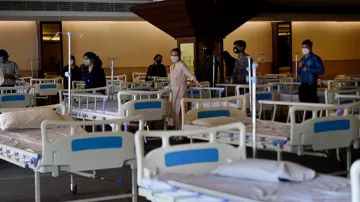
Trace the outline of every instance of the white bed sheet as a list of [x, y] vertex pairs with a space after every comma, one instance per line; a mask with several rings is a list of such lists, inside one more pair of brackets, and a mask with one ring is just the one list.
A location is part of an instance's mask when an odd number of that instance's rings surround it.
[[[283, 139], [287, 139], [290, 135], [291, 129], [291, 124], [289, 123], [285, 123], [273, 121], [258, 120], [257, 118], [256, 125], [256, 133], [258, 137], [263, 137], [275, 139], [278, 139], [279, 137]], [[246, 132], [247, 136], [252, 136], [252, 128], [253, 130], [252, 120], [250, 117], [244, 116], [239, 121], [243, 123], [246, 127]], [[239, 134], [237, 133], [232, 134], [230, 133], [221, 132], [217, 135], [220, 137], [233, 137], [234, 139], [238, 139]], [[201, 128], [200, 126], [192, 125], [184, 125], [185, 129], [194, 129]]]
[[[18, 130], [4, 131], [0, 131], [0, 144], [12, 147], [23, 150], [25, 150], [39, 154], [41, 154], [42, 150], [42, 140], [41, 129], [27, 129], [25, 130]], [[48, 141], [52, 142], [58, 139], [70, 135], [70, 127], [59, 127], [57, 128], [47, 129]], [[87, 132], [81, 127], [77, 127], [76, 134], [83, 134]], [[70, 117], [66, 115], [65, 116], [61, 116], [62, 120], [67, 121], [72, 121], [74, 120]]]
[[166, 183], [171, 180], [196, 186], [203, 188], [246, 198], [254, 200], [270, 202], [351, 202], [351, 189], [349, 179], [326, 175], [320, 175], [314, 179], [306, 182], [296, 183], [291, 182], [273, 183], [267, 183], [255, 181], [235, 179], [208, 174], [200, 175], [190, 175], [166, 173], [149, 179], [145, 179], [141, 181], [141, 187], [150, 190], [158, 190], [171, 189], [172, 187]]

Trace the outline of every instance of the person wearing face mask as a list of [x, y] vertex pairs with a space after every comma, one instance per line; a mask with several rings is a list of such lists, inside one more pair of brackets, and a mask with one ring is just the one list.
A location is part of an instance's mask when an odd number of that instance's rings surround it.
[[[236, 84], [244, 84], [248, 83], [246, 80], [246, 78], [248, 74], [247, 68], [249, 67], [248, 55], [249, 54], [245, 53], [246, 46], [246, 42], [242, 40], [239, 40], [234, 42], [234, 48], [233, 50], [235, 54], [238, 54], [238, 57], [235, 62], [233, 73], [233, 83]], [[245, 89], [241, 88], [240, 90], [240, 94], [244, 94], [249, 92], [249, 89], [247, 88]], [[253, 60], [251, 59], [250, 63], [252, 64]]]
[[172, 118], [173, 123], [168, 125], [172, 125], [175, 126], [175, 129], [181, 129], [181, 99], [185, 97], [186, 97], [187, 85], [186, 79], [188, 78], [194, 82], [200, 87], [203, 87], [196, 78], [190, 71], [186, 65], [180, 60], [181, 54], [181, 53], [180, 49], [176, 48], [171, 51], [171, 59], [173, 63], [170, 67], [170, 85], [172, 92], [172, 100], [173, 120]]
[[153, 77], [167, 77], [167, 74], [165, 66], [162, 63], [162, 55], [158, 54], [156, 54], [154, 58], [154, 61], [155, 63], [149, 66], [147, 71], [146, 80], [147, 81], [153, 80]]
[[[248, 75], [247, 68], [249, 67], [248, 60], [248, 56], [250, 56], [246, 53], [245, 52], [246, 46], [246, 42], [242, 40], [239, 40], [234, 42], [234, 48], [233, 50], [235, 54], [238, 54], [238, 58], [235, 62], [233, 73], [233, 83], [236, 84], [247, 84], [246, 77]], [[251, 62], [252, 64], [252, 59]]]
[[[80, 69], [76, 64], [75, 58], [72, 54], [71, 56], [71, 66], [70, 64], [71, 72], [71, 81], [81, 81], [82, 79], [82, 74]], [[66, 65], [63, 69], [63, 75], [62, 75], [64, 79], [64, 88], [67, 89], [68, 89], [68, 79], [67, 75], [68, 69], [68, 65]], [[71, 87], [72, 89], [72, 86]]]
[[[102, 87], [106, 87], [106, 78], [104, 70], [102, 67], [102, 62], [98, 56], [94, 53], [92, 52], [88, 52], [83, 55], [84, 65], [83, 73], [84, 77], [85, 85], [85, 89], [98, 88]], [[105, 90], [99, 93], [105, 94]]]
[[[204, 48], [203, 46], [204, 56], [200, 63], [199, 80], [202, 81], [206, 81], [210, 82], [210, 86], [213, 86], [213, 55], [214, 45], [210, 43], [205, 43]], [[217, 77], [219, 64], [218, 60], [215, 60], [215, 82], [217, 81]]]
[[312, 52], [313, 43], [309, 40], [305, 40], [302, 44], [302, 50], [303, 56], [298, 66], [298, 72], [300, 75], [300, 82], [301, 84], [299, 88], [299, 101], [309, 103], [318, 103], [317, 90], [317, 84], [318, 76], [325, 72], [323, 64], [321, 58]]
[[20, 78], [20, 75], [18, 65], [14, 62], [9, 60], [9, 56], [7, 51], [2, 49], [0, 51], [0, 69], [3, 75], [4, 80], [0, 86], [3, 87], [14, 87], [16, 84], [16, 80]]

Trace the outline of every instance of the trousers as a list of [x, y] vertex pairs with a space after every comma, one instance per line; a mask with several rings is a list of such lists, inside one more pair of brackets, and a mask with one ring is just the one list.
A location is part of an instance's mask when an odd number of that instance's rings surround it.
[[319, 102], [317, 94], [317, 83], [302, 83], [299, 88], [299, 100], [300, 102], [309, 103], [317, 103]]

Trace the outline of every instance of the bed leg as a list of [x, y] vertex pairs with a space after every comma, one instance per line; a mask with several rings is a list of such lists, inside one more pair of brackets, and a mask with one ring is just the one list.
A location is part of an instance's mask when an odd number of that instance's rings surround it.
[[41, 201], [40, 186], [40, 173], [36, 171], [34, 172], [35, 182], [35, 202], [39, 202]]
[[341, 162], [340, 151], [340, 150], [338, 147], [336, 150], [337, 161], [340, 162]]
[[137, 186], [137, 181], [136, 177], [137, 173], [135, 168], [136, 167], [132, 165], [131, 167], [132, 171], [132, 202], [137, 202], [138, 193]]
[[352, 154], [351, 150], [352, 150], [351, 146], [347, 148], [347, 176], [349, 179], [350, 175], [350, 170], [352, 159]]

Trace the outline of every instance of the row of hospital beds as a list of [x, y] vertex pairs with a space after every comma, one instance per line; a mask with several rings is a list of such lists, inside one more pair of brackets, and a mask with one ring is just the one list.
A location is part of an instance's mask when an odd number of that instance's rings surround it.
[[[246, 115], [250, 108], [251, 100], [248, 94], [223, 97], [226, 88], [219, 87], [202, 89], [191, 87], [187, 95], [191, 98], [182, 100], [183, 123], [184, 131], [143, 131], [144, 122], [150, 119], [166, 119], [171, 113], [170, 103], [172, 98], [171, 92], [166, 89], [152, 90], [141, 90], [128, 89], [116, 92], [116, 99], [111, 92], [111, 86], [98, 89], [73, 89], [69, 98], [69, 93], [62, 89], [60, 98], [65, 105], [70, 98], [71, 110], [66, 112], [73, 116], [84, 121], [73, 121], [69, 116], [63, 117], [66, 110], [64, 105], [48, 106], [49, 109], [58, 108], [59, 120], [46, 120], [36, 129], [18, 128], [2, 131], [4, 140], [0, 142], [0, 158], [22, 167], [32, 169], [35, 174], [35, 194], [36, 202], [40, 202], [40, 173], [51, 173], [55, 178], [61, 171], [93, 178], [100, 179], [93, 170], [117, 168], [129, 163], [133, 170], [132, 193], [127, 195], [85, 200], [90, 201], [108, 200], [132, 196], [134, 202], [138, 199], [136, 183], [139, 187], [139, 194], [152, 201], [300, 201], [349, 201], [358, 194], [350, 194], [350, 180], [324, 175], [313, 176], [310, 180], [293, 182], [285, 177], [288, 182], [271, 184], [265, 182], [220, 175], [214, 171], [219, 167], [243, 162], [280, 167], [287, 162], [279, 161], [275, 166], [273, 162], [247, 160], [245, 147], [256, 144], [256, 148], [274, 150], [279, 153], [283, 151], [296, 153], [302, 155], [311, 150], [317, 151], [327, 149], [358, 147], [359, 135], [359, 118], [352, 113], [359, 105], [356, 91], [344, 95], [341, 90], [333, 95], [338, 102], [307, 106], [291, 103], [289, 124], [257, 120], [259, 129], [254, 142], [248, 131], [252, 131], [251, 121]], [[267, 89], [262, 88], [258, 93], [258, 105], [273, 101], [281, 102], [276, 98], [279, 88], [272, 85]], [[214, 118], [218, 121], [224, 117], [235, 118], [230, 124], [223, 122], [218, 126], [214, 125], [194, 126], [193, 121]], [[205, 140], [205, 142], [181, 145], [170, 145], [170, 138], [174, 136], [183, 136], [193, 139]], [[153, 150], [145, 155], [144, 138], [161, 138], [162, 147]], [[130, 121], [139, 121], [139, 130], [133, 139], [133, 134], [121, 130]], [[299, 123], [295, 121], [297, 111], [312, 111], [313, 118]], [[11, 109], [0, 109], [0, 112], [31, 111], [43, 109], [43, 108]], [[71, 176], [71, 190], [76, 190], [75, 182]], [[84, 131], [85, 126], [93, 126], [93, 132]], [[106, 131], [104, 125], [112, 125], [112, 132]], [[106, 109], [109, 103], [117, 103], [116, 107]], [[353, 100], [348, 104], [338, 103], [342, 100]], [[277, 181], [278, 176], [266, 176]], [[98, 125], [102, 126], [100, 131], [94, 130]], [[353, 178], [354, 183], [359, 183], [359, 178]], [[137, 166], [137, 181], [134, 174]], [[121, 179], [114, 182], [122, 183]], [[352, 170], [355, 174], [356, 166]], [[282, 130], [283, 134], [278, 135]]]

